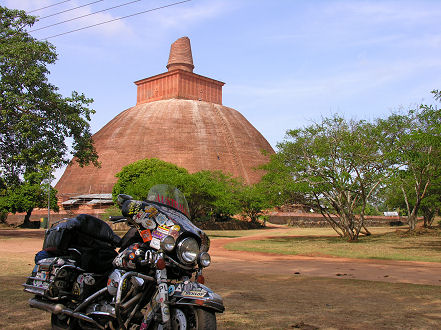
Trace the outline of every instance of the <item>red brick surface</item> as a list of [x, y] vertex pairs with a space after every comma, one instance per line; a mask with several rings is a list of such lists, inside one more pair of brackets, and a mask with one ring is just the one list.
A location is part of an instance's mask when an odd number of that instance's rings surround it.
[[189, 37], [182, 37], [174, 42], [171, 46], [170, 51], [168, 63], [166, 67], [170, 71], [177, 69], [180, 69], [188, 71], [193, 72], [194, 67], [193, 62], [190, 41]]
[[274, 154], [273, 149], [261, 134], [237, 111], [222, 105], [222, 82], [192, 73], [193, 63], [189, 38], [183, 37], [172, 44], [168, 63], [169, 72], [134, 82], [137, 86], [137, 105], [122, 112], [95, 134], [93, 138], [102, 168], [90, 167], [80, 168], [74, 161], [67, 168], [56, 186], [60, 196], [69, 196], [88, 193], [110, 193], [116, 181], [115, 175], [126, 165], [145, 158], [158, 158], [185, 168], [190, 172], [196, 172], [202, 170], [221, 170], [234, 176], [241, 177], [248, 183], [256, 183], [260, 178], [263, 172], [253, 169], [269, 160], [261, 154], [262, 149]]
[[207, 102], [188, 100], [172, 99], [141, 104], [123, 111], [100, 130], [93, 137], [102, 167], [98, 168], [91, 166], [80, 168], [75, 162], [68, 166], [56, 187], [60, 194], [109, 193], [116, 181], [115, 174], [121, 170], [123, 166], [144, 158], [158, 158], [185, 168], [192, 172], [203, 170], [220, 170], [244, 178], [247, 183], [254, 183], [260, 179], [262, 172], [253, 169], [269, 159], [260, 152], [263, 149], [273, 154], [273, 150], [265, 139], [239, 112], [231, 108]]
[[218, 104], [222, 104], [222, 87], [225, 83], [190, 72], [178, 69], [170, 72], [168, 72], [144, 79], [134, 82], [137, 86], [137, 104], [173, 98], [199, 100]]

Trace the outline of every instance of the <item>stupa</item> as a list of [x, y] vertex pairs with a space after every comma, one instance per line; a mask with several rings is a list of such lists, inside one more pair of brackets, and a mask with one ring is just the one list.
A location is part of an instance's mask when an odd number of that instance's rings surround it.
[[238, 111], [222, 105], [222, 82], [193, 73], [194, 67], [189, 37], [183, 37], [174, 42], [171, 46], [167, 68], [167, 72], [134, 82], [137, 87], [137, 101], [136, 105], [120, 113], [92, 137], [101, 163], [101, 168], [90, 166], [82, 168], [74, 161], [68, 166], [56, 186], [60, 197], [65, 201], [72, 196], [79, 195], [110, 194], [117, 179], [115, 175], [126, 165], [145, 158], [158, 158], [185, 168], [191, 173], [202, 170], [221, 170], [234, 176], [241, 177], [249, 184], [259, 181], [263, 173], [255, 168], [268, 161], [268, 156], [262, 155], [262, 149], [274, 154], [273, 149], [263, 136]]

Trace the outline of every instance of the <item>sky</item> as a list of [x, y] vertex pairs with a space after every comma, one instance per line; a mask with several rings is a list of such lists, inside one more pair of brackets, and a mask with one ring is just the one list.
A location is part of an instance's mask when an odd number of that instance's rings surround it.
[[[42, 28], [30, 33], [37, 39], [46, 39], [56, 47], [58, 61], [50, 67], [49, 81], [59, 87], [61, 95], [68, 96], [75, 90], [95, 100], [91, 107], [97, 112], [91, 119], [91, 129], [94, 134], [120, 112], [136, 104], [136, 88], [135, 81], [165, 72], [171, 43], [183, 36], [190, 37], [195, 73], [225, 82], [223, 89], [223, 104], [241, 112], [262, 134], [277, 151], [277, 142], [282, 142], [287, 130], [304, 127], [337, 113], [347, 118], [371, 120], [387, 116], [392, 112], [434, 102], [430, 90], [441, 89], [441, 1], [420, 1], [268, 0], [193, 0], [175, 4], [179, 0], [138, 0], [128, 5], [78, 19], [74, 18], [126, 3], [131, 0], [0, 0], [0, 5], [25, 10], [41, 18], [30, 30]], [[70, 33], [63, 33], [144, 11], [149, 12]], [[72, 20], [49, 28], [44, 27], [67, 20]], [[32, 12], [46, 6], [52, 7]], [[57, 171], [57, 179], [63, 171]]]

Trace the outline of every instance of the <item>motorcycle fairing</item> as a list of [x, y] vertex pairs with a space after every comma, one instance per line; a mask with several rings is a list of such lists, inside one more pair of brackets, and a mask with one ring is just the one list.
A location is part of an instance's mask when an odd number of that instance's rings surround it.
[[190, 221], [186, 215], [177, 210], [167, 206], [153, 202], [143, 202], [131, 200], [124, 204], [122, 208], [123, 214], [133, 216], [133, 220], [139, 228], [145, 223], [147, 219], [155, 221], [156, 225], [155, 227], [151, 227], [150, 222], [146, 230], [151, 230], [151, 241], [150, 245], [152, 248], [159, 249], [160, 240], [167, 235], [172, 235], [176, 240], [182, 232], [190, 233], [197, 237], [199, 237], [201, 241], [201, 251], [206, 252], [208, 251], [210, 245], [210, 241], [207, 235]]
[[202, 284], [195, 282], [188, 281], [172, 284], [169, 287], [169, 298], [171, 302], [171, 305], [189, 305], [207, 307], [205, 308], [211, 309], [216, 312], [223, 312], [225, 309], [221, 296], [215, 293], [209, 288]]

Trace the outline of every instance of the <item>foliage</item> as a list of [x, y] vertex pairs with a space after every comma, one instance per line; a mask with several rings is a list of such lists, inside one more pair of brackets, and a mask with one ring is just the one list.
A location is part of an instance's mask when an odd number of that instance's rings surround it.
[[240, 185], [238, 181], [220, 171], [202, 171], [191, 174], [185, 169], [169, 163], [153, 158], [138, 161], [126, 166], [117, 174], [118, 180], [113, 189], [113, 197], [115, 201], [118, 194], [124, 193], [130, 195], [136, 199], [145, 200], [151, 187], [157, 184], [169, 184], [175, 186], [184, 193], [189, 204], [191, 218], [200, 221], [226, 219], [240, 210], [234, 194]]
[[130, 195], [136, 199], [145, 200], [151, 187], [157, 184], [167, 184], [175, 186], [182, 191], [189, 175], [188, 171], [173, 164], [165, 162], [155, 158], [150, 159], [145, 159], [137, 161], [124, 167], [116, 176], [118, 180], [114, 186], [112, 192], [115, 203], [118, 194], [126, 194]]
[[308, 205], [312, 207], [313, 203], [312, 197], [297, 189], [297, 183], [292, 180], [292, 176], [290, 168], [286, 166], [283, 161], [283, 157], [277, 154], [271, 154], [269, 162], [260, 166], [261, 169], [265, 170], [265, 174], [259, 183], [260, 189], [264, 193], [268, 203], [273, 206], [277, 205], [278, 206], [290, 204], [299, 204]]
[[[24, 174], [24, 180], [21, 184], [12, 186], [6, 189], [5, 194], [0, 197], [0, 210], [11, 213], [26, 212], [24, 223], [25, 227], [29, 223], [31, 214], [34, 208], [46, 208], [48, 201], [48, 184], [43, 183], [47, 177], [48, 173], [44, 171], [32, 172]], [[50, 208], [58, 213], [59, 209], [56, 196], [57, 192], [54, 188], [50, 187]]]
[[211, 171], [205, 170], [191, 174], [187, 181], [183, 191], [187, 198], [189, 205], [192, 218], [200, 220], [226, 220], [240, 211], [240, 207], [236, 195], [241, 186], [239, 181], [220, 171]]
[[238, 199], [240, 204], [242, 216], [249, 219], [253, 222], [257, 222], [260, 217], [265, 217], [263, 211], [268, 208], [272, 206], [267, 196], [263, 185], [258, 184], [247, 186], [243, 185], [238, 195]]
[[[278, 144], [279, 152], [272, 158], [271, 163], [267, 168], [269, 175], [273, 174], [274, 169], [283, 174], [282, 178], [293, 191], [304, 194], [314, 201], [316, 206], [338, 234], [351, 240], [356, 240], [363, 228], [368, 235], [369, 233], [364, 225], [364, 217], [368, 200], [383, 179], [384, 173], [387, 163], [384, 156], [380, 151], [381, 133], [374, 124], [363, 121], [348, 121], [336, 115], [330, 118], [325, 118], [321, 123], [313, 124], [303, 129], [289, 130], [285, 141]], [[331, 217], [332, 213], [338, 217]], [[355, 215], [358, 208], [358, 216]]]
[[55, 47], [46, 41], [40, 41], [32, 37], [25, 29], [34, 25], [35, 17], [26, 15], [25, 11], [13, 10], [0, 6], [0, 128], [0, 175], [10, 184], [17, 184], [25, 173], [29, 173], [43, 167], [50, 166], [58, 167], [68, 162], [68, 147], [65, 141], [66, 137], [72, 137], [72, 152], [76, 157], [76, 161], [82, 166], [91, 163], [98, 165], [96, 152], [93, 146], [88, 122], [94, 111], [86, 107], [93, 101], [74, 91], [70, 97], [64, 97], [58, 93], [58, 88], [48, 82], [49, 71], [48, 66], [54, 64], [57, 58]]
[[[385, 133], [385, 141], [383, 148], [393, 165], [390, 169], [393, 176], [391, 176], [389, 194], [389, 203], [398, 206], [404, 204], [397, 200], [397, 189], [401, 192], [408, 219], [410, 229], [414, 231], [418, 213], [421, 207], [430, 212], [430, 208], [434, 212], [437, 207], [434, 203], [439, 199], [438, 189], [433, 183], [439, 181], [439, 174], [441, 170], [441, 110], [431, 105], [422, 105], [417, 109], [412, 109], [404, 114], [393, 114], [386, 119], [377, 121]], [[436, 100], [440, 100], [440, 91], [433, 91]], [[428, 200], [430, 194], [434, 195]]]

